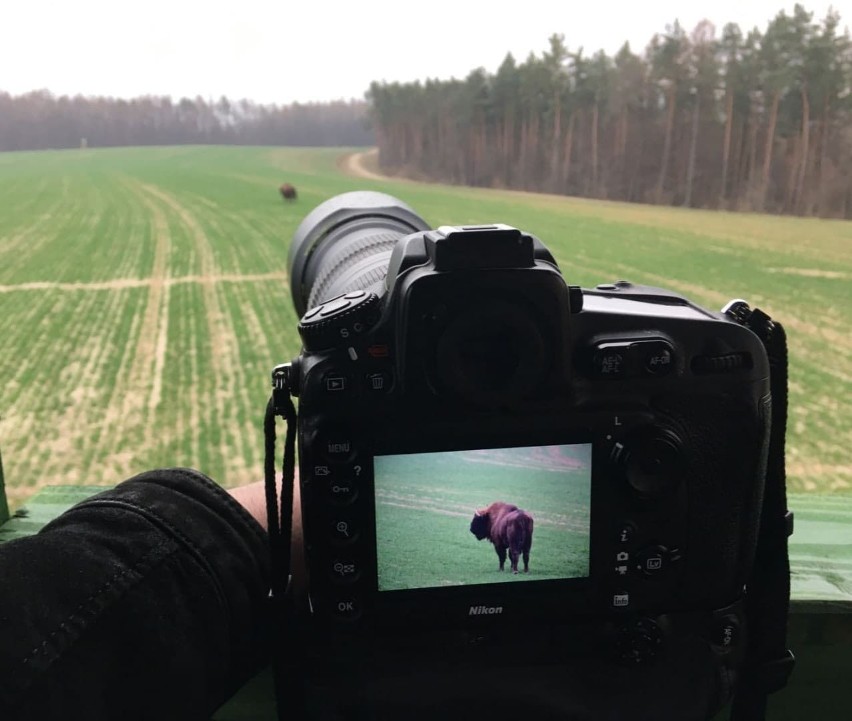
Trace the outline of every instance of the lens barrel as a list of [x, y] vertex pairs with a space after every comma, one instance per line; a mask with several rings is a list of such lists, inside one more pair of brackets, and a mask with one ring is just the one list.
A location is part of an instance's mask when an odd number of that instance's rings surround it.
[[307, 215], [295, 232], [289, 251], [288, 262], [292, 297], [297, 314], [301, 316], [310, 308], [332, 297], [355, 290], [366, 290], [386, 277], [391, 252], [399, 239], [414, 232], [429, 230], [430, 226], [406, 204], [393, 196], [373, 191], [354, 191], [338, 195], [322, 203]]

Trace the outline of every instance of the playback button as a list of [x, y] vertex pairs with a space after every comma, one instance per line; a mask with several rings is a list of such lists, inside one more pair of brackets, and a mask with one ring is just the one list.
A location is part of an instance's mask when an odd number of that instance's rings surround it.
[[348, 374], [337, 371], [329, 371], [322, 376], [321, 383], [322, 390], [331, 398], [336, 398], [347, 397], [352, 394], [353, 388], [353, 382], [352, 377]]

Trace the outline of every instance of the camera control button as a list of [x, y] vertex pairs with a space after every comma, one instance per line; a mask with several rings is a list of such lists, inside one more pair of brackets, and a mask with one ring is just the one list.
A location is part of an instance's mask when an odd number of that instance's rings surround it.
[[611, 608], [618, 610], [627, 610], [631, 608], [630, 593], [626, 590], [620, 590], [612, 594], [611, 599]]
[[594, 354], [592, 361], [593, 372], [595, 376], [603, 378], [616, 378], [628, 375], [628, 366], [626, 360], [626, 348], [625, 344], [602, 344]]
[[318, 435], [318, 447], [321, 454], [326, 460], [335, 463], [345, 463], [351, 460], [355, 454], [355, 445], [350, 435], [343, 431], [330, 431]]
[[335, 371], [329, 371], [322, 376], [321, 387], [326, 394], [338, 396], [349, 395], [353, 389], [353, 382], [351, 376]]
[[659, 654], [663, 643], [663, 634], [659, 626], [652, 618], [640, 618], [621, 627], [616, 645], [617, 657], [621, 664], [629, 666], [635, 666], [653, 662]]
[[329, 316], [334, 315], [348, 308], [352, 305], [352, 302], [344, 297], [340, 297], [330, 302], [324, 304], [321, 308], [319, 314], [321, 317], [326, 318]]
[[332, 580], [337, 583], [342, 584], [346, 584], [355, 582], [361, 574], [360, 564], [352, 559], [348, 559], [334, 558], [329, 569]]
[[630, 554], [626, 551], [620, 551], [615, 554], [614, 558], [615, 564], [613, 569], [616, 577], [625, 577], [630, 571]]
[[660, 545], [655, 545], [643, 549], [636, 554], [639, 570], [645, 575], [649, 577], [661, 577], [677, 566], [678, 562], [682, 560], [682, 555], [679, 548], [671, 548]]
[[375, 394], [381, 394], [389, 392], [391, 388], [393, 379], [392, 374], [388, 371], [375, 371], [365, 375], [365, 386], [368, 392]]
[[650, 431], [642, 437], [634, 439], [635, 450], [628, 454], [624, 460], [626, 480], [638, 500], [648, 501], [669, 497], [680, 480], [683, 468], [680, 439], [673, 433], [666, 430]]
[[668, 342], [660, 340], [649, 340], [632, 343], [631, 350], [638, 357], [640, 366], [648, 375], [659, 376], [667, 375], [674, 368], [674, 351]]
[[355, 484], [352, 480], [331, 480], [327, 487], [327, 491], [328, 497], [331, 503], [338, 506], [345, 506], [354, 502], [358, 494], [358, 490]]
[[717, 621], [712, 632], [711, 642], [719, 653], [725, 653], [738, 646], [740, 642], [741, 638], [740, 624], [737, 618], [733, 616], [728, 616]]
[[617, 542], [622, 545], [627, 545], [631, 544], [635, 536], [636, 529], [632, 522], [624, 522], [619, 527], [616, 536]]
[[658, 577], [663, 575], [669, 568], [669, 554], [667, 549], [662, 546], [653, 546], [642, 550], [637, 555], [638, 566], [642, 573], [650, 577]]
[[331, 537], [332, 543], [337, 546], [345, 546], [353, 543], [359, 538], [359, 530], [357, 525], [352, 519], [345, 517], [339, 517], [332, 520], [331, 524]]
[[303, 316], [301, 320], [304, 322], [312, 319], [319, 315], [323, 309], [324, 306], [320, 305], [321, 306], [316, 306], [308, 310]]
[[378, 319], [378, 310], [379, 300], [376, 294], [357, 291], [331, 299], [322, 305], [312, 308], [301, 318], [298, 328], [306, 350], [315, 351], [345, 347], [366, 332]]
[[357, 619], [361, 614], [361, 605], [357, 599], [352, 597], [341, 598], [332, 599], [330, 603], [330, 609], [333, 616], [337, 619], [343, 621], [351, 621]]

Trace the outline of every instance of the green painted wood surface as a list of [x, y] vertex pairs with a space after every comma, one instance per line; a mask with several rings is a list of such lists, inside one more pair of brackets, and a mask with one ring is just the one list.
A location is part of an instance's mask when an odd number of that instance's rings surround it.
[[[852, 696], [846, 692], [852, 673], [852, 496], [795, 494], [789, 496], [789, 506], [795, 514], [795, 531], [789, 542], [792, 577], [792, 598], [787, 643], [797, 656], [797, 665], [789, 686], [770, 698], [767, 721], [798, 721], [805, 719], [840, 721], [852, 718]], [[26, 506], [0, 527], [0, 542], [30, 535], [75, 503], [104, 489], [90, 486], [53, 486], [42, 489]], [[274, 721], [276, 717], [272, 679], [268, 668], [252, 680], [214, 715], [213, 721]], [[725, 721], [729, 716], [727, 709], [712, 721]]]
[[[790, 540], [790, 557], [792, 577], [791, 597], [796, 605], [832, 608], [832, 612], [852, 613], [852, 496], [800, 494], [792, 494], [788, 499], [788, 505], [795, 515], [795, 531]], [[90, 486], [48, 486], [37, 493], [26, 506], [0, 527], [0, 542], [32, 534], [72, 505], [104, 489]]]

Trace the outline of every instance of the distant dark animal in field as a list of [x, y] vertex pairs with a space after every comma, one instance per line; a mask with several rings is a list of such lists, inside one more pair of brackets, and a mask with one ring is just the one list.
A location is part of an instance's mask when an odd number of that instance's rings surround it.
[[534, 520], [531, 515], [514, 505], [498, 501], [490, 504], [487, 508], [476, 511], [469, 530], [478, 540], [489, 539], [494, 546], [499, 559], [499, 569], [503, 571], [507, 553], [510, 559], [512, 573], [518, 574], [518, 559], [523, 556], [525, 574], [529, 571], [529, 558], [533, 535]]
[[284, 199], [288, 201], [293, 201], [297, 199], [297, 193], [296, 189], [291, 183], [285, 183], [280, 186], [279, 191]]

